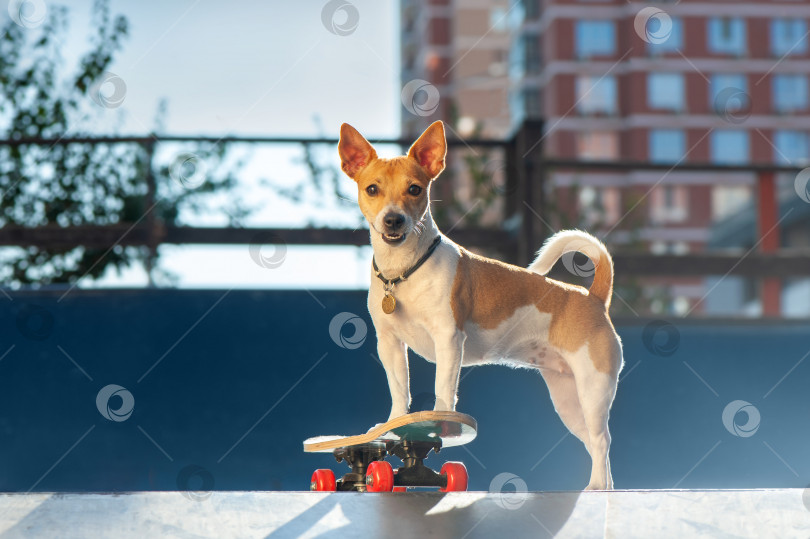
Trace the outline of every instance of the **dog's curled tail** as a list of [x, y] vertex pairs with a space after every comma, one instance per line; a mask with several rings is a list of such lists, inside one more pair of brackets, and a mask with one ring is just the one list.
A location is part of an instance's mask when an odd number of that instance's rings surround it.
[[614, 272], [612, 259], [605, 246], [596, 238], [590, 234], [579, 230], [567, 230], [556, 233], [548, 239], [537, 253], [537, 257], [528, 269], [541, 275], [546, 275], [560, 258], [567, 253], [574, 252], [579, 252], [585, 255], [591, 260], [593, 267], [586, 268], [577, 266], [572, 259], [566, 263], [566, 267], [573, 273], [582, 276], [588, 276], [593, 275], [593, 281], [588, 293], [598, 298], [605, 304], [605, 309], [609, 308], [612, 294]]

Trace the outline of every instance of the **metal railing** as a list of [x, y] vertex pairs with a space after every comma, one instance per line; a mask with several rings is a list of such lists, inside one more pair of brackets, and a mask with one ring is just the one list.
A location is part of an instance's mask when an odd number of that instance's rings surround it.
[[[810, 276], [810, 255], [780, 249], [780, 224], [775, 175], [781, 172], [798, 173], [798, 168], [766, 164], [728, 165], [689, 163], [669, 165], [640, 162], [558, 160], [545, 158], [542, 153], [543, 126], [541, 122], [526, 122], [508, 140], [448, 140], [449, 148], [476, 148], [497, 149], [504, 152], [503, 222], [519, 214], [518, 230], [499, 227], [453, 227], [448, 234], [452, 239], [467, 246], [497, 251], [508, 261], [526, 266], [549, 233], [548, 226], [536, 217], [545, 214], [548, 207], [546, 181], [551, 173], [562, 171], [591, 172], [625, 172], [636, 171], [725, 173], [730, 172], [747, 172], [756, 174], [756, 195], [757, 237], [753, 247], [744, 253], [707, 252], [684, 255], [660, 255], [614, 248], [613, 253], [616, 273], [629, 277], [735, 275], [762, 279], [763, 314], [777, 316], [780, 310], [779, 301], [780, 278]], [[368, 245], [368, 231], [343, 228], [264, 228], [167, 226], [151, 213], [138, 222], [99, 226], [63, 227], [51, 226], [34, 228], [15, 226], [0, 227], [0, 246], [34, 246], [45, 249], [78, 246], [105, 248], [116, 246], [145, 245], [154, 248], [162, 244], [248, 244], [257, 242], [282, 241], [288, 245]], [[78, 137], [55, 139], [0, 140], [0, 147], [45, 146], [76, 144], [133, 144], [145, 149], [150, 164], [154, 158], [156, 146], [163, 143], [301, 145], [337, 145], [337, 138], [154, 136]], [[145, 178], [147, 208], [156, 198], [157, 188], [153, 170], [150, 166]], [[411, 139], [372, 140], [372, 144], [391, 144], [407, 148]]]

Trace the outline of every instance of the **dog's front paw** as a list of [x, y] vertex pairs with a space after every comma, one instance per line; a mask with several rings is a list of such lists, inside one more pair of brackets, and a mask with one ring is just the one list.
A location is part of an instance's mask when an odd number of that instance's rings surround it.
[[442, 412], [451, 411], [449, 412], [455, 411], [455, 405], [457, 399], [445, 400], [441, 398], [437, 397], [435, 401], [435, 405], [434, 406], [433, 411], [444, 411]]
[[369, 429], [368, 430], [367, 432], [370, 432], [376, 429], [385, 423], [377, 423]]
[[406, 415], [410, 412], [407, 410], [408, 409], [404, 410], [396, 409], [398, 410], [392, 410], [386, 422], [388, 422], [404, 415]]
[[403, 413], [392, 413], [384, 423], [378, 423], [371, 427], [367, 432], [369, 432], [395, 419], [403, 415], [408, 415], [408, 411]]

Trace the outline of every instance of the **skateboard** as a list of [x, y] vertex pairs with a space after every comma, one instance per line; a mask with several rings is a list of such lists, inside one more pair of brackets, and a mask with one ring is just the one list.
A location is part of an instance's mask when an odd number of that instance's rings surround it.
[[[353, 436], [321, 436], [308, 439], [303, 443], [305, 452], [332, 453], [338, 462], [345, 461], [352, 470], [337, 481], [331, 469], [318, 469], [313, 473], [310, 490], [317, 491], [401, 492], [410, 487], [438, 487], [442, 491], [466, 491], [468, 480], [467, 468], [460, 462], [446, 462], [438, 473], [423, 463], [430, 452], [438, 453], [442, 448], [463, 445], [473, 440], [477, 433], [477, 423], [472, 417], [458, 412], [436, 411], [424, 411], [404, 415], [374, 427], [364, 434]], [[384, 459], [388, 456], [395, 456], [403, 462], [402, 466], [394, 470], [390, 463]]]

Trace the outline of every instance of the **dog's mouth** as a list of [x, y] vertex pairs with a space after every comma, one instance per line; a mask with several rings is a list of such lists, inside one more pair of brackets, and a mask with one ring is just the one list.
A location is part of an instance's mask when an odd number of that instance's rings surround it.
[[388, 234], [385, 233], [381, 234], [383, 241], [389, 244], [398, 244], [405, 240], [406, 235], [405, 233], [393, 234]]

